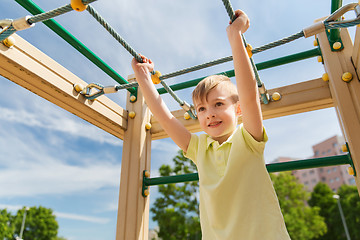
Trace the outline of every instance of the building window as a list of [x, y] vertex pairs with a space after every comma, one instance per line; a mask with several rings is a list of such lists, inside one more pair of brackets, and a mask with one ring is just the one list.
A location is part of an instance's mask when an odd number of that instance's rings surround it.
[[339, 181], [340, 180], [339, 177], [336, 177], [336, 181]]
[[322, 173], [324, 170], [325, 169], [321, 168], [318, 170]]
[[316, 183], [316, 179], [312, 179], [312, 183]]
[[315, 152], [315, 156], [318, 156], [319, 155], [319, 151], [317, 149]]
[[322, 182], [326, 182], [326, 178], [324, 177], [322, 177], [321, 180]]
[[307, 175], [305, 171], [302, 175], [303, 177], [307, 177], [305, 176]]
[[327, 173], [330, 173], [331, 171], [331, 169], [329, 169], [328, 168]]
[[336, 142], [331, 145], [335, 148], [336, 148], [338, 144]]
[[349, 180], [349, 184], [352, 185], [356, 184], [355, 183], [355, 178], [350, 178]]
[[333, 183], [335, 181], [332, 179], [330, 179], [330, 183]]
[[334, 167], [333, 170], [333, 172], [336, 172], [336, 169], [338, 168]]
[[310, 174], [314, 174], [316, 172], [313, 170], [314, 169], [310, 170]]
[[329, 149], [328, 148], [327, 153], [330, 153], [331, 151], [331, 149]]
[[308, 181], [307, 181], [303, 184], [308, 185]]

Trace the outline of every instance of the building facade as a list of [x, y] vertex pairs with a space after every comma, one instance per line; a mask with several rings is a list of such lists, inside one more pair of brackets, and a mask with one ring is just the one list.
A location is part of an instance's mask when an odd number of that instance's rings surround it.
[[[308, 191], [312, 191], [318, 182], [322, 182], [327, 184], [334, 192], [343, 184], [354, 185], [355, 181], [354, 177], [348, 174], [348, 169], [349, 165], [341, 165], [337, 166], [333, 166], [310, 169], [298, 170], [292, 171], [293, 175], [303, 184]], [[341, 146], [346, 143], [343, 138], [338, 136], [334, 136], [312, 146], [314, 155], [312, 157], [314, 158], [325, 157], [344, 154], [341, 149]], [[294, 160], [290, 158], [280, 157], [274, 161], [280, 162]]]

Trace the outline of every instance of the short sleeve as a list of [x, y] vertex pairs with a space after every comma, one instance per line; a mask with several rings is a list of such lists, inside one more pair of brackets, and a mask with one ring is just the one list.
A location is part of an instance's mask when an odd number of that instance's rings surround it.
[[263, 140], [261, 141], [260, 142], [253, 138], [253, 137], [242, 125], [240, 126], [242, 135], [246, 144], [252, 151], [256, 153], [263, 154], [265, 147], [266, 142], [268, 141], [268, 137], [264, 127], [263, 128]]
[[185, 157], [191, 159], [196, 165], [196, 158], [198, 150], [199, 142], [199, 136], [198, 136], [195, 134], [191, 134], [191, 138], [186, 152], [183, 152], [183, 154]]

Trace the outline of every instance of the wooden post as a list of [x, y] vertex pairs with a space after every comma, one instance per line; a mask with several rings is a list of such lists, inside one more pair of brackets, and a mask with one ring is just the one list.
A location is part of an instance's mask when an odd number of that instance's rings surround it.
[[[149, 197], [142, 197], [142, 176], [144, 170], [150, 170], [151, 142], [151, 136], [150, 131], [145, 129], [145, 124], [150, 122], [150, 112], [146, 105], [143, 97], [140, 91], [138, 91], [137, 101], [130, 103], [130, 94], [128, 93], [126, 110], [135, 112], [137, 114], [133, 119], [129, 117], [128, 120], [128, 126], [124, 136], [120, 186], [118, 214], [116, 236], [116, 240], [148, 240], [149, 216]], [[129, 81], [131, 80], [129, 76]]]
[[[360, 195], [360, 135], [360, 88], [360, 83], [354, 67], [352, 63], [353, 50], [354, 48], [347, 29], [341, 29], [340, 35], [344, 46], [343, 50], [336, 52], [331, 52], [330, 45], [325, 32], [318, 34], [318, 38], [323, 57], [325, 69], [329, 76], [329, 83], [330, 89], [342, 131], [346, 141], [349, 145], [350, 152], [354, 163], [357, 174], [355, 178], [356, 184]], [[353, 79], [349, 82], [345, 82], [341, 79], [344, 72], [351, 72]], [[356, 46], [357, 52], [360, 46]], [[356, 41], [358, 45], [360, 41]]]

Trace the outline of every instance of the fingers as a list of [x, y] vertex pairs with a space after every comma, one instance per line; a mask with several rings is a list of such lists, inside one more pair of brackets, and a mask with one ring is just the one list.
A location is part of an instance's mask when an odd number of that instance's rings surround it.
[[[237, 9], [239, 10], [235, 10], [234, 13], [235, 17], [235, 21], [239, 16], [243, 15], [247, 17], [248, 16], [244, 13], [246, 12], [242, 12], [244, 11]], [[231, 21], [230, 19], [229, 24], [232, 24], [232, 20]]]
[[139, 54], [140, 58], [142, 59], [142, 63], [148, 63], [152, 64], [153, 63], [151, 59], [148, 59], [148, 58], [141, 54]]

